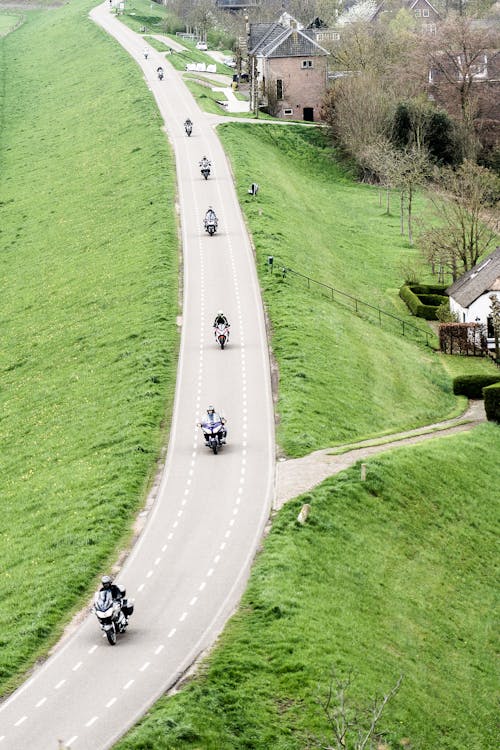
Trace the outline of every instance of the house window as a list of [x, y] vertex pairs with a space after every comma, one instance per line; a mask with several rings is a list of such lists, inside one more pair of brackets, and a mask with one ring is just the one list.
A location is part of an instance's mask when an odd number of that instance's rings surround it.
[[337, 41], [341, 40], [340, 39], [340, 33], [336, 32], [333, 32], [332, 35], [332, 40]]
[[289, 110], [288, 108], [283, 110], [285, 116], [289, 116], [293, 115], [293, 109], [290, 108]]
[[276, 91], [277, 99], [279, 100], [283, 99], [283, 80], [281, 79], [277, 79], [276, 84]]
[[494, 338], [494, 331], [493, 320], [492, 316], [488, 316], [487, 319], [487, 337], [490, 338]]
[[428, 8], [424, 8], [422, 11], [422, 16], [428, 18], [430, 16], [430, 12]]
[[418, 18], [421, 17], [421, 9], [417, 8], [414, 12], [415, 12], [415, 16]]
[[303, 60], [301, 63], [301, 67], [304, 69], [311, 68], [313, 67], [313, 61], [311, 60]]

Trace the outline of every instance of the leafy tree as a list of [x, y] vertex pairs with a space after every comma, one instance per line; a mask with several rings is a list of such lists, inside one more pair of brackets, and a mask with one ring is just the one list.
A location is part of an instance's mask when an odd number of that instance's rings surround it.
[[392, 124], [392, 134], [391, 139], [398, 148], [414, 147], [419, 150], [425, 147], [431, 160], [441, 165], [457, 165], [461, 160], [461, 153], [454, 123], [445, 111], [436, 109], [433, 104], [421, 98], [418, 98], [399, 103], [396, 108]]

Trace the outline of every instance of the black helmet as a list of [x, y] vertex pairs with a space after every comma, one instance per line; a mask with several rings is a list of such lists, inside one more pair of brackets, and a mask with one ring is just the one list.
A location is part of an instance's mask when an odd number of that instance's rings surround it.
[[108, 575], [104, 575], [101, 580], [102, 586], [103, 588], [108, 589], [111, 587], [112, 583], [112, 578]]

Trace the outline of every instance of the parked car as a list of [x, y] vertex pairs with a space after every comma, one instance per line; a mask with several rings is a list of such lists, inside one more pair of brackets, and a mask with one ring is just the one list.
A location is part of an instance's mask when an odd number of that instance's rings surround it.
[[206, 42], [202, 41], [198, 41], [196, 44], [196, 49], [203, 51], [207, 51], [208, 49]]
[[232, 68], [235, 68], [236, 66], [236, 62], [234, 58], [230, 57], [227, 57], [223, 59], [223, 64]]

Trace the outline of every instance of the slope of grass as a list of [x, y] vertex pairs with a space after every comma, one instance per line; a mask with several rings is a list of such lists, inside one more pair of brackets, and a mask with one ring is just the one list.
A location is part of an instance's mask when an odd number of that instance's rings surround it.
[[[280, 421], [277, 440], [288, 455], [296, 456], [329, 445], [426, 424], [454, 413], [457, 403], [452, 395], [449, 378], [432, 352], [395, 333], [393, 325], [379, 325], [378, 320], [364, 321], [343, 305], [333, 303], [325, 296], [289, 275], [283, 280], [280, 267], [288, 266], [414, 323], [397, 294], [401, 281], [400, 263], [415, 252], [400, 237], [398, 216], [385, 216], [379, 207], [375, 189], [354, 182], [340, 170], [318, 129], [276, 126], [254, 127], [230, 123], [219, 128], [223, 143], [231, 157], [240, 196], [256, 246], [257, 261], [272, 329], [272, 344], [280, 375], [278, 410]], [[248, 185], [255, 180], [261, 187], [255, 199], [247, 195]], [[275, 274], [267, 272], [267, 256], [275, 256]]]
[[124, 52], [86, 17], [92, 3], [78, 0], [60, 9], [28, 14], [26, 24], [0, 41], [0, 82], [2, 122], [0, 130], [0, 275], [1, 281], [0, 312], [2, 343], [0, 354], [0, 602], [0, 684], [2, 688], [56, 638], [62, 623], [83, 600], [98, 574], [117, 557], [117, 547], [129, 533], [132, 517], [141, 504], [162, 443], [162, 421], [170, 410], [175, 378], [177, 347], [177, 241], [174, 202], [175, 184], [173, 162], [154, 104], [137, 69]]
[[23, 17], [20, 15], [13, 14], [2, 12], [0, 12], [0, 37], [4, 36], [13, 30], [22, 23]]
[[[403, 673], [402, 689], [388, 706], [382, 723], [389, 746], [449, 750], [493, 750], [498, 740], [495, 715], [498, 692], [494, 654], [497, 649], [495, 579], [499, 519], [491, 488], [500, 484], [500, 428], [486, 424], [473, 432], [391, 452], [368, 462], [367, 480], [361, 483], [358, 465], [281, 509], [256, 563], [240, 607], [199, 674], [180, 694], [159, 702], [137, 729], [117, 745], [117, 750], [244, 750], [301, 750], [327, 746], [328, 729], [316, 699], [326, 697], [331, 667], [334, 663], [342, 673], [352, 668], [357, 676], [353, 688], [354, 699], [367, 706], [369, 697], [387, 691]], [[302, 502], [311, 503], [310, 519], [304, 528], [295, 521]]]

